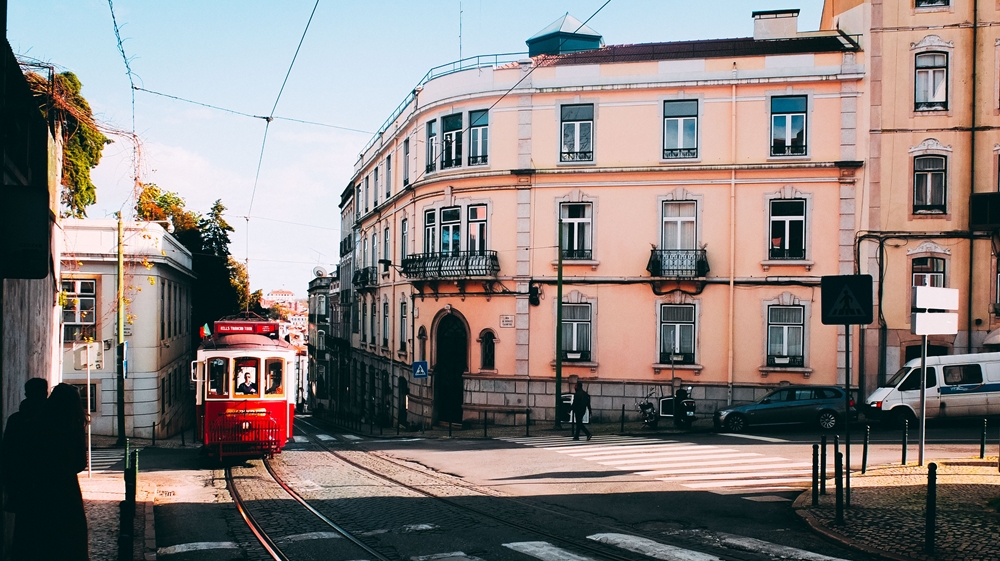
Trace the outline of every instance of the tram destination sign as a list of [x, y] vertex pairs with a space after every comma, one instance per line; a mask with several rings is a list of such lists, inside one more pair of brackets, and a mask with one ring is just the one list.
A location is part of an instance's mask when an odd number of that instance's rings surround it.
[[253, 334], [270, 335], [278, 333], [278, 323], [269, 321], [215, 321], [215, 332], [219, 334], [235, 334], [239, 333], [246, 334]]

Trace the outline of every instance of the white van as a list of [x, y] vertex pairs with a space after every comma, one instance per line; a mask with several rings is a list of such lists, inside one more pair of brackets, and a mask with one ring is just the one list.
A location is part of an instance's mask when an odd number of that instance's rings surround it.
[[[975, 354], [927, 357], [926, 402], [927, 419], [1000, 415], [1000, 352]], [[901, 426], [905, 418], [913, 426], [920, 413], [920, 393], [919, 380], [920, 358], [909, 361], [886, 382], [866, 399], [865, 415], [871, 418], [884, 418]]]

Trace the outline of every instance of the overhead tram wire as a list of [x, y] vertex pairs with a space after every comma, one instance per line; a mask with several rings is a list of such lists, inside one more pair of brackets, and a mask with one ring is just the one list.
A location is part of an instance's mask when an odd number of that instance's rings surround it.
[[[138, 140], [135, 131], [135, 92], [134, 73], [131, 68], [129, 59], [125, 52], [122, 39], [120, 33], [120, 28], [117, 22], [114, 10], [113, 0], [108, 0], [109, 8], [111, 16], [117, 44], [117, 48], [122, 57], [130, 84], [131, 120], [130, 138], [133, 145], [132, 163], [133, 167], [133, 197], [137, 197], [140, 181], [139, 147]], [[129, 201], [126, 199], [119, 210], [119, 214], [122, 212]]]

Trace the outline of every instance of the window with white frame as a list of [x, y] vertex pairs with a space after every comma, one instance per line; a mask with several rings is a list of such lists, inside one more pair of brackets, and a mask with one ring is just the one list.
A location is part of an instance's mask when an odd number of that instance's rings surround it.
[[436, 210], [429, 210], [424, 213], [424, 253], [435, 253], [437, 250], [437, 239]]
[[438, 139], [437, 134], [437, 122], [434, 119], [426, 124], [426, 155], [425, 159], [426, 163], [426, 172], [428, 173], [436, 170], [437, 144]]
[[400, 233], [400, 264], [407, 257], [408, 245], [408, 219], [404, 218], [401, 220]]
[[805, 221], [806, 201], [801, 199], [770, 200], [770, 223], [769, 260], [801, 260], [805, 258]]
[[405, 138], [403, 142], [403, 183], [404, 187], [408, 185], [410, 181], [409, 174], [410, 152], [410, 142], [409, 138]]
[[392, 156], [387, 154], [385, 161], [385, 196], [387, 201], [391, 195], [392, 181]]
[[776, 96], [771, 98], [771, 156], [797, 156], [806, 155], [807, 151], [806, 140], [806, 124], [807, 96]]
[[461, 209], [457, 207], [441, 209], [441, 218], [440, 225], [441, 229], [440, 246], [440, 253], [445, 254], [457, 254], [461, 249]]
[[569, 260], [593, 260], [592, 244], [593, 208], [591, 203], [560, 203], [560, 217], [562, 224], [562, 258]]
[[804, 317], [805, 311], [803, 306], [793, 306], [771, 305], [768, 309], [768, 345], [767, 366], [777, 366], [804, 367]]
[[377, 340], [378, 317], [378, 310], [376, 302], [373, 300], [370, 307], [371, 309], [370, 324], [371, 342], [374, 346]]
[[369, 203], [370, 181], [370, 175], [366, 175], [364, 179], [364, 212], [369, 212]]
[[373, 176], [373, 202], [372, 204], [373, 208], [378, 207], [379, 185], [379, 166], [376, 165], [374, 168], [372, 176]]
[[386, 300], [383, 304], [382, 327], [382, 345], [385, 349], [389, 347], [389, 304]]
[[663, 205], [663, 211], [662, 248], [669, 250], [689, 250], [696, 249], [697, 242], [696, 235], [696, 201], [666, 201]]
[[383, 266], [382, 268], [383, 272], [387, 272], [391, 261], [390, 235], [388, 226], [384, 228], [383, 241]]
[[442, 129], [443, 137], [442, 142], [441, 165], [441, 169], [445, 169], [454, 167], [458, 167], [462, 165], [462, 130], [463, 126], [462, 113], [445, 116], [442, 119]]
[[399, 345], [399, 351], [405, 352], [407, 348], [407, 338], [408, 334], [407, 323], [407, 302], [400, 302], [400, 322]]
[[65, 342], [72, 342], [96, 339], [96, 280], [63, 280], [61, 284], [65, 299], [62, 309], [62, 319]]
[[593, 142], [594, 108], [593, 104], [561, 105], [561, 144], [560, 161], [565, 162], [593, 161]]
[[660, 308], [660, 342], [659, 363], [666, 364], [695, 364], [695, 307], [691, 305], [674, 305], [662, 304]]
[[914, 111], [923, 111], [946, 110], [948, 105], [947, 92], [948, 53], [934, 52], [917, 54], [915, 58], [915, 80]]
[[562, 304], [562, 360], [590, 362], [591, 358], [591, 304]]
[[468, 165], [484, 165], [488, 163], [488, 145], [489, 139], [488, 114], [488, 110], [479, 110], [477, 111], [470, 111], [469, 116], [470, 125], [469, 136], [469, 150]]
[[663, 114], [664, 118], [663, 131], [663, 159], [682, 159], [698, 157], [697, 135], [698, 111], [698, 100], [672, 100], [664, 102]]
[[473, 205], [468, 207], [467, 211], [468, 215], [468, 251], [477, 254], [481, 254], [487, 250], [487, 205]]
[[946, 213], [946, 197], [947, 193], [946, 170], [946, 158], [942, 156], [919, 156], [914, 159], [914, 182], [913, 213], [917, 214], [928, 213]]
[[943, 258], [927, 257], [921, 257], [912, 259], [912, 286], [945, 287], [945, 261]]

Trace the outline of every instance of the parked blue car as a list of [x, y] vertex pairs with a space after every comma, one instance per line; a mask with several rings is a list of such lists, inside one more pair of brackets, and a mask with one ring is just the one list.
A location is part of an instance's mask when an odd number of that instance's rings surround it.
[[[832, 386], [799, 386], [783, 386], [772, 391], [757, 402], [720, 409], [714, 414], [714, 423], [716, 430], [724, 430], [736, 433], [741, 432], [752, 426], [797, 424], [814, 425], [823, 430], [833, 430], [843, 422], [845, 410], [844, 389]], [[853, 397], [850, 401], [851, 418], [856, 419], [857, 413]]]

